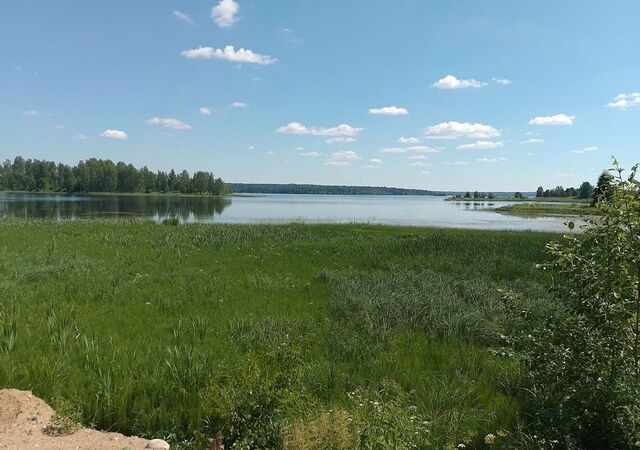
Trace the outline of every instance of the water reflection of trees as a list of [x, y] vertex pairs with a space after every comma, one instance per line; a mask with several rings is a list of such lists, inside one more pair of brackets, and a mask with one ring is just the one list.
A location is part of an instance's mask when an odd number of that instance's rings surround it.
[[231, 199], [222, 197], [183, 197], [161, 196], [118, 196], [114, 195], [104, 196], [93, 195], [68, 197], [62, 196], [13, 195], [9, 196], [0, 196], [0, 216], [67, 219], [86, 217], [148, 217], [160, 220], [172, 216], [177, 216], [184, 221], [205, 220], [221, 214], [225, 208], [231, 204]]

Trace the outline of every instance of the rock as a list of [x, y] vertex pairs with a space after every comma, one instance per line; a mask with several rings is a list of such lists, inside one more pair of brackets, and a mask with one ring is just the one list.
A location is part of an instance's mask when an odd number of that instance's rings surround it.
[[149, 441], [145, 448], [150, 449], [164, 450], [168, 450], [170, 449], [170, 445], [165, 441], [161, 439], [154, 439], [150, 441]]

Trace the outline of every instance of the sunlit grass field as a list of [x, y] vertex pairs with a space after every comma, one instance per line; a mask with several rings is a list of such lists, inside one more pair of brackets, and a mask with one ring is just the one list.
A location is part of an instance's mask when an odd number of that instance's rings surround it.
[[544, 245], [558, 235], [528, 232], [499, 232], [346, 225], [160, 225], [143, 221], [92, 220], [58, 223], [48, 221], [0, 220], [0, 387], [28, 389], [91, 426], [149, 437], [164, 437], [177, 447], [204, 448], [220, 433], [227, 449], [235, 442], [237, 448], [438, 448], [464, 443], [467, 448], [485, 448], [484, 437], [490, 433], [508, 442], [526, 422], [526, 409], [517, 390], [520, 368], [500, 337], [516, 327], [523, 328], [554, 309], [547, 275], [534, 267], [545, 259]]

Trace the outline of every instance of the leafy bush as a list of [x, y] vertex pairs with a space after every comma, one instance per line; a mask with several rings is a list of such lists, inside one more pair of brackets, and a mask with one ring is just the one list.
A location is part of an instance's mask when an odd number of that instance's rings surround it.
[[557, 273], [555, 291], [569, 314], [565, 321], [558, 321], [551, 317], [541, 323], [535, 332], [519, 336], [517, 344], [522, 346], [529, 367], [528, 384], [536, 434], [547, 438], [547, 444], [573, 449], [619, 449], [640, 447], [640, 290], [640, 183], [636, 178], [636, 166], [626, 178], [616, 164], [617, 177], [612, 180], [607, 196], [603, 196], [598, 203], [602, 218], [585, 226], [583, 235], [567, 234], [563, 242], [552, 242], [547, 247], [553, 261], [541, 266]]

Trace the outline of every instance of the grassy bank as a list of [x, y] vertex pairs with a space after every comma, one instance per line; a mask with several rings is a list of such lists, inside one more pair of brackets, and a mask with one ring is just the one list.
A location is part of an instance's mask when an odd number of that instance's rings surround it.
[[[177, 446], [203, 447], [220, 431], [226, 444], [257, 448], [353, 448], [357, 441], [362, 448], [442, 448], [463, 443], [469, 448], [484, 448], [484, 436], [492, 432], [499, 441], [514, 438], [525, 417], [515, 384], [521, 368], [502, 348], [501, 335], [514, 328], [522, 329], [554, 308], [545, 288], [549, 280], [533, 266], [544, 259], [544, 245], [556, 235], [526, 232], [495, 232], [344, 225], [199, 225], [169, 226], [133, 221], [90, 220], [59, 224], [47, 221], [0, 220], [0, 386], [28, 389], [91, 426], [144, 436], [165, 437]], [[513, 298], [526, 299], [527, 307], [513, 308]], [[300, 447], [299, 442], [317, 442], [316, 447]]]
[[598, 215], [598, 210], [585, 203], [582, 204], [519, 204], [504, 206], [495, 209], [497, 212], [521, 216], [583, 216]]
[[580, 199], [576, 197], [527, 197], [523, 198], [505, 197], [501, 197], [497, 196], [493, 198], [486, 197], [480, 198], [469, 198], [452, 196], [445, 199], [446, 201], [463, 202], [526, 202], [555, 203], [571, 203], [575, 204], [586, 205], [590, 203], [591, 199]]

